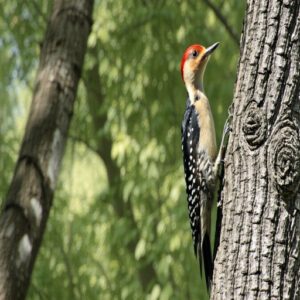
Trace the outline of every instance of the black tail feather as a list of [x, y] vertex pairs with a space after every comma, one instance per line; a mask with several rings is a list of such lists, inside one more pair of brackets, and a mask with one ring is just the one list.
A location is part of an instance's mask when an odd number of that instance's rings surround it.
[[222, 220], [223, 215], [222, 214], [222, 207], [221, 203], [223, 186], [224, 184], [223, 180], [224, 176], [224, 166], [223, 162], [220, 166], [220, 172], [218, 178], [217, 177], [219, 184], [217, 198], [217, 216], [216, 221], [215, 240], [213, 254], [213, 261], [215, 260], [218, 248], [219, 247], [221, 230]]
[[[208, 234], [206, 233], [204, 236], [202, 248], [202, 251], [204, 263], [204, 269], [206, 281], [207, 290], [210, 291], [211, 284], [212, 280], [213, 272], [213, 265], [211, 249], [210, 243], [210, 239]], [[200, 261], [200, 256], [199, 259]], [[202, 270], [202, 265], [201, 268]]]
[[216, 226], [215, 237], [215, 241], [213, 255], [213, 261], [215, 260], [217, 251], [219, 246], [220, 240], [221, 227], [222, 219], [222, 207], [217, 207], [217, 211]]
[[196, 257], [198, 256], [199, 263], [200, 273], [201, 279], [202, 277], [202, 251], [200, 247], [199, 247], [197, 252], [199, 253], [196, 253]]

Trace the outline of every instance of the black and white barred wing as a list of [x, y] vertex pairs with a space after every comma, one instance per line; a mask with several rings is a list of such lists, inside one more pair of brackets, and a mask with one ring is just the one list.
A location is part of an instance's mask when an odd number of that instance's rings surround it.
[[197, 160], [198, 162], [197, 151], [198, 146], [200, 130], [199, 129], [196, 112], [193, 106], [189, 106], [186, 111], [184, 117], [182, 128], [182, 145], [185, 177], [188, 206], [192, 236], [194, 245], [194, 249], [196, 256], [198, 253], [198, 245], [201, 239], [200, 226], [200, 181]]
[[201, 272], [202, 270], [202, 256], [204, 259], [205, 274], [207, 283], [211, 280], [212, 272], [212, 261], [209, 236], [210, 228], [210, 212], [212, 201], [211, 185], [213, 182], [212, 164], [207, 153], [199, 148], [199, 139], [201, 134], [198, 121], [199, 116], [195, 110], [194, 106], [189, 106], [185, 113], [182, 125], [182, 146], [184, 162], [184, 166], [188, 207], [195, 255], [198, 256]]

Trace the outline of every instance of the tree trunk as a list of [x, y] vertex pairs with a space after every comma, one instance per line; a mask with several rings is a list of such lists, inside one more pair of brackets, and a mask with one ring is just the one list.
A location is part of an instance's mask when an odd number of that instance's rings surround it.
[[0, 215], [0, 299], [24, 299], [27, 291], [33, 266], [42, 238], [52, 202], [60, 165], [64, 150], [70, 121], [73, 111], [73, 106], [80, 76], [89, 32], [91, 27], [91, 16], [93, 4], [93, 0], [54, 0], [53, 13], [49, 22], [42, 48], [32, 103], [23, 141], [12, 181]]
[[223, 215], [219, 248], [216, 257], [211, 299], [300, 299], [300, 194], [299, 190], [300, 172], [300, 100], [299, 92], [300, 82], [300, 25], [299, 0], [248, 0], [247, 10], [241, 42], [241, 55], [233, 107], [232, 130], [225, 159], [225, 175], [222, 195]]

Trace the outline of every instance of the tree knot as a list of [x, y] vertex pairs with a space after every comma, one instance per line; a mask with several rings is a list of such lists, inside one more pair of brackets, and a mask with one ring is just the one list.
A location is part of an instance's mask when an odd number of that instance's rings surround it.
[[245, 110], [245, 114], [244, 116], [242, 130], [244, 134], [246, 140], [248, 144], [250, 149], [253, 150], [257, 149], [260, 145], [262, 145], [266, 138], [267, 128], [266, 124], [267, 126], [266, 118], [262, 110], [258, 107], [256, 102], [252, 101], [247, 105], [247, 106]]
[[300, 179], [300, 144], [298, 131], [292, 122], [288, 121], [280, 123], [285, 126], [280, 128], [276, 134], [271, 146], [273, 155], [272, 154], [271, 159], [273, 166], [273, 173], [274, 177], [278, 190], [282, 193], [294, 194], [298, 190]]

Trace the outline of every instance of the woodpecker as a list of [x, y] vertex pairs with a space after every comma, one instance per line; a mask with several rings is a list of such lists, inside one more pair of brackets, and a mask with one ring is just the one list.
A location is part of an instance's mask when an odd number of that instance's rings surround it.
[[200, 271], [202, 275], [202, 259], [204, 262], [204, 269], [207, 288], [210, 289], [210, 284], [212, 279], [213, 265], [210, 241], [210, 228], [211, 210], [213, 199], [214, 186], [217, 168], [220, 160], [220, 154], [217, 158], [217, 146], [214, 122], [209, 101], [204, 92], [203, 82], [203, 78], [206, 66], [211, 54], [212, 54], [220, 43], [216, 43], [207, 48], [198, 44], [189, 46], [184, 53], [181, 62], [181, 75], [185, 85], [188, 95], [184, 116], [181, 129], [183, 158], [188, 206], [195, 255], [199, 257]]

